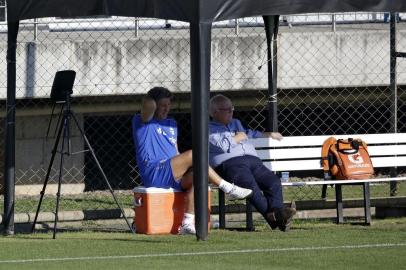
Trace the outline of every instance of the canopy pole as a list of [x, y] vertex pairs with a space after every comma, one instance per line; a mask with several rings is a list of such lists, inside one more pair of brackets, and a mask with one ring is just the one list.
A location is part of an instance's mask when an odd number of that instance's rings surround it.
[[274, 15], [270, 16], [263, 16], [266, 34], [267, 42], [267, 54], [268, 62], [267, 60], [268, 72], [268, 130], [274, 132], [278, 131], [278, 123], [277, 90], [277, 39], [279, 24], [279, 15]]
[[396, 133], [397, 131], [397, 60], [396, 41], [397, 37], [396, 36], [396, 13], [390, 13], [390, 87], [392, 95], [393, 100], [392, 113], [392, 133]]
[[[397, 89], [397, 62], [396, 39], [396, 13], [390, 13], [390, 86], [392, 98], [391, 115], [392, 122], [391, 125], [391, 133], [397, 133], [397, 112], [398, 108], [397, 104], [398, 100]], [[397, 193], [397, 182], [393, 180], [390, 184], [390, 196], [395, 196]], [[390, 171], [390, 176], [394, 178], [397, 174], [397, 167], [392, 167]]]
[[7, 54], [7, 93], [6, 110], [5, 137], [5, 154], [4, 181], [5, 185], [4, 202], [4, 231], [5, 235], [14, 235], [14, 212], [15, 190], [15, 114], [16, 92], [16, 56], [17, 38], [19, 27], [19, 21], [16, 22], [8, 22], [8, 38], [7, 45], [8, 43]]
[[192, 112], [193, 161], [193, 162], [195, 215], [196, 234], [197, 240], [207, 240], [208, 234], [208, 139], [208, 121], [209, 117], [208, 108], [208, 103], [210, 88], [210, 69], [211, 47], [211, 23], [190, 23], [191, 76], [191, 90]]

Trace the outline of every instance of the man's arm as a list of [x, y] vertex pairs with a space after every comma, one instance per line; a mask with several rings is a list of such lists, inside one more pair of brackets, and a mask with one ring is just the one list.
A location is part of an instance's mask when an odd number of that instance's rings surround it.
[[244, 132], [237, 132], [234, 137], [233, 137], [235, 141], [237, 144], [244, 140], [248, 139], [248, 137], [246, 133]]
[[[278, 132], [263, 132], [262, 135], [262, 137], [269, 137], [271, 138], [279, 141], [283, 139], [283, 136]], [[248, 135], [244, 132], [237, 132], [234, 137], [234, 141], [235, 139], [236, 143], [239, 143], [244, 140], [248, 139]]]
[[153, 117], [156, 109], [156, 104], [155, 100], [147, 96], [143, 99], [142, 103], [141, 114], [141, 119], [143, 123], [149, 122]]
[[283, 139], [283, 136], [278, 132], [263, 132], [264, 137], [269, 137], [271, 138], [279, 141]]

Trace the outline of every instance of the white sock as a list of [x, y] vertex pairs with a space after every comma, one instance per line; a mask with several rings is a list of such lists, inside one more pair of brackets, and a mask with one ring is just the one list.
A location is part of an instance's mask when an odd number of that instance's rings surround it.
[[234, 185], [223, 179], [220, 181], [219, 188], [219, 189], [226, 193], [232, 192], [231, 191]]
[[195, 215], [190, 213], [185, 213], [183, 219], [182, 223], [183, 225], [188, 224], [194, 224], [195, 220]]

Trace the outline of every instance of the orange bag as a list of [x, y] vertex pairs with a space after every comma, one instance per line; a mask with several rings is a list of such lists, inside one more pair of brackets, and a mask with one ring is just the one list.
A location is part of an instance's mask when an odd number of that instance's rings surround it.
[[322, 148], [322, 164], [324, 171], [325, 179], [329, 179], [333, 176], [333, 179], [367, 179], [373, 176], [374, 172], [373, 165], [369, 156], [366, 143], [360, 139], [354, 139], [350, 138], [345, 140], [341, 139], [336, 140], [333, 136], [324, 141]]

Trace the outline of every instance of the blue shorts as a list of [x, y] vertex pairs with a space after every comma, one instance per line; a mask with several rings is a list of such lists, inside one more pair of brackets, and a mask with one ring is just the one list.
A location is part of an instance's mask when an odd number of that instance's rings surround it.
[[170, 188], [173, 188], [177, 190], [183, 190], [179, 179], [178, 181], [174, 178], [171, 166], [171, 160], [167, 159], [156, 162], [150, 163], [145, 167], [141, 176], [143, 183], [144, 187]]

